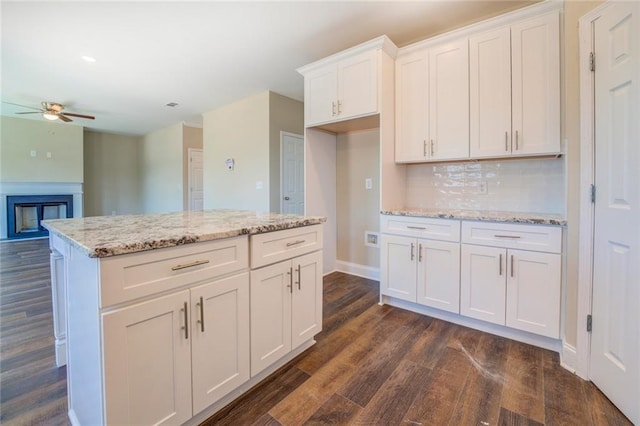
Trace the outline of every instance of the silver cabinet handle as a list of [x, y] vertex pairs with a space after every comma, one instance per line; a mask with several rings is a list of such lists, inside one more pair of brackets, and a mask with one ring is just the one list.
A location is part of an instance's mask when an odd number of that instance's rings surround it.
[[434, 154], [434, 143], [433, 138], [430, 142], [430, 154], [432, 158]]
[[298, 264], [297, 269], [297, 281], [298, 289], [301, 290], [301, 266], [302, 265]]
[[411, 261], [413, 261], [415, 257], [414, 253], [414, 249], [415, 247], [414, 243], [411, 243]]
[[508, 151], [508, 131], [505, 131], [505, 151]]
[[419, 262], [422, 262], [422, 246], [421, 242], [418, 246], [418, 250], [419, 254], [418, 258]]
[[170, 268], [174, 271], [192, 267], [207, 264], [211, 262], [208, 260], [199, 260], [186, 264], [180, 264]]
[[336, 105], [334, 101], [332, 101], [332, 116], [335, 116], [336, 114]]
[[289, 284], [286, 286], [290, 289], [290, 293], [293, 293], [293, 269], [294, 268], [290, 267], [288, 272], [287, 273], [289, 276]]
[[519, 148], [519, 144], [518, 142], [519, 138], [519, 134], [517, 129], [515, 132], [515, 146], [516, 152]]
[[188, 310], [187, 312], [188, 307], [188, 303], [184, 301], [184, 305], [182, 309], [180, 310], [184, 312], [184, 319], [185, 323], [184, 327], [181, 328], [185, 330], [185, 339], [188, 339], [189, 337], [188, 324]]
[[204, 310], [203, 297], [200, 297], [199, 299], [199, 303], [196, 304], [199, 305], [200, 315], [201, 320], [198, 320], [201, 326], [201, 332], [204, 332], [205, 330], [204, 319]]
[[511, 255], [511, 262], [510, 267], [511, 269], [510, 274], [513, 279], [514, 275], [514, 255]]
[[427, 153], [426, 140], [423, 140], [423, 156], [426, 157], [427, 155]]
[[499, 276], [502, 276], [502, 254], [500, 254], [499, 257]]
[[338, 99], [337, 105], [337, 109], [338, 115], [341, 114], [341, 110], [342, 102], [339, 100]]
[[505, 235], [494, 234], [494, 237], [497, 238], [502, 238], [517, 239], [521, 238], [521, 236]]
[[409, 229], [420, 230], [424, 230], [428, 229], [426, 227], [422, 227], [414, 226], [407, 225], [408, 230]]
[[286, 246], [287, 247], [289, 247], [301, 244], [305, 242], [305, 240], [295, 240], [297, 241], [287, 243]]

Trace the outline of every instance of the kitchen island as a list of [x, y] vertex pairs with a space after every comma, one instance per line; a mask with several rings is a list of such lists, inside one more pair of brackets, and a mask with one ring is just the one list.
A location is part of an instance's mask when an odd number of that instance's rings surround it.
[[229, 210], [210, 210], [149, 215], [115, 216], [43, 221], [50, 235], [56, 354], [59, 365], [67, 364], [69, 417], [72, 424], [197, 424], [315, 343], [314, 337], [322, 328], [322, 224], [326, 218]]

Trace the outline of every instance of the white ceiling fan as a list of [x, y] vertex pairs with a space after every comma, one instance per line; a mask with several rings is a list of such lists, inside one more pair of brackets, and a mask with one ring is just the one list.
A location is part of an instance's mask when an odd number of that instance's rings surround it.
[[42, 114], [44, 118], [52, 121], [60, 119], [61, 121], [68, 122], [74, 121], [68, 117], [73, 117], [94, 120], [95, 116], [68, 112], [63, 112], [64, 108], [63, 104], [52, 102], [47, 102], [43, 101], [40, 108], [6, 102], [5, 103], [35, 110], [37, 111], [21, 112], [16, 112], [16, 114]]

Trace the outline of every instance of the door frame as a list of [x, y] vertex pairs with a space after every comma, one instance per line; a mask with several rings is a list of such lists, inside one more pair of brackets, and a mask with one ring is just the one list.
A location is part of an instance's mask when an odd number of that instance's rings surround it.
[[585, 380], [589, 380], [589, 370], [591, 354], [591, 333], [586, 330], [586, 317], [592, 313], [593, 280], [593, 265], [595, 213], [595, 205], [591, 200], [591, 186], [595, 184], [595, 136], [594, 132], [595, 118], [595, 73], [583, 71], [590, 68], [590, 55], [594, 47], [594, 23], [612, 3], [608, 1], [579, 18], [580, 115], [580, 179], [579, 230], [578, 284], [577, 323], [576, 374]]
[[198, 151], [204, 153], [202, 148], [187, 148], [188, 156], [188, 161], [187, 184], [187, 211], [192, 211], [192, 190], [191, 192], [193, 176], [192, 175], [192, 169], [191, 165], [192, 163], [191, 159], [194, 152]]
[[[284, 151], [283, 147], [284, 141], [284, 136], [290, 136], [300, 138], [302, 139], [303, 149], [303, 167], [305, 167], [305, 157], [306, 151], [304, 135], [285, 131], [280, 131], [280, 178], [279, 201], [280, 213], [282, 213], [284, 208], [283, 198], [284, 164], [283, 158], [284, 156]], [[304, 182], [306, 174], [303, 169], [303, 188], [305, 188], [305, 182]], [[306, 198], [302, 199], [305, 204], [305, 212], [306, 210]], [[306, 190], [305, 192], [305, 197], [306, 197]]]

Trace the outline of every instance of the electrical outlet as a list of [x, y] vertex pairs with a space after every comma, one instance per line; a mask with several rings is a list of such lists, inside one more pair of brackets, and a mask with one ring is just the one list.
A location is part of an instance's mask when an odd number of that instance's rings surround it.
[[481, 194], [487, 194], [488, 190], [488, 185], [486, 181], [481, 181], [478, 186], [478, 193]]
[[52, 154], [51, 152], [47, 152], [46, 154], [46, 158], [50, 159], [52, 158]]
[[30, 152], [30, 156], [33, 157], [37, 157], [37, 151], [35, 150], [31, 150]]
[[372, 179], [370, 178], [366, 178], [365, 181], [365, 189], [369, 189], [368, 190], [372, 189]]
[[257, 181], [256, 184], [256, 189], [261, 190], [259, 189], [263, 189], [263, 182], [261, 181]]

